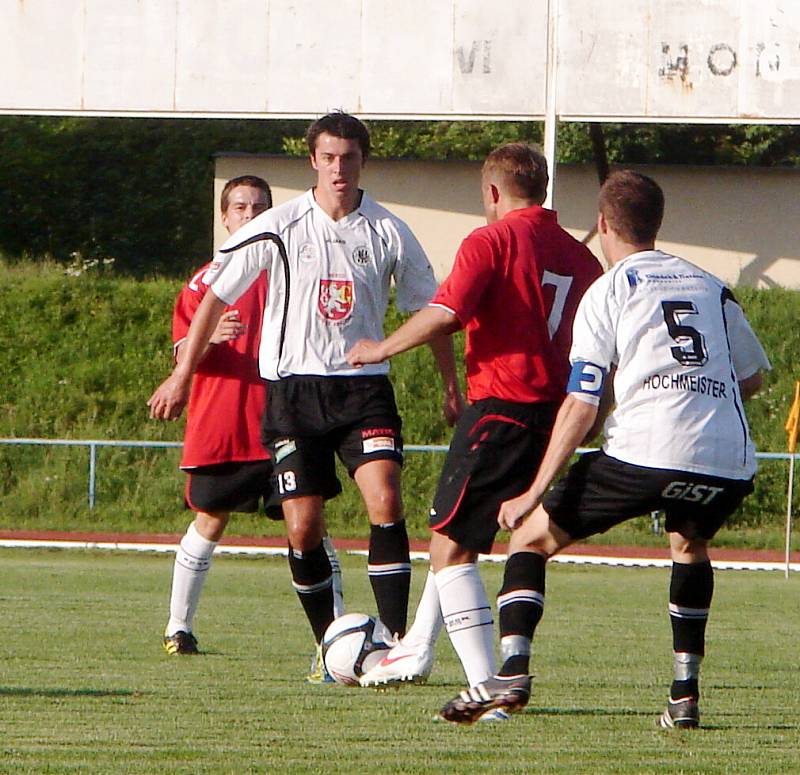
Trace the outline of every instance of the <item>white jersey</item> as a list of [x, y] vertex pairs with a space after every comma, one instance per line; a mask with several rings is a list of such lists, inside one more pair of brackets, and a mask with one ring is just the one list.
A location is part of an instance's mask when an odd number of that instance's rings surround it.
[[621, 261], [591, 286], [580, 303], [575, 322], [570, 362], [591, 364], [605, 370], [617, 366], [613, 384], [616, 406], [606, 422], [604, 451], [613, 458], [645, 467], [682, 470], [736, 479], [749, 479], [756, 471], [755, 457], [737, 382], [770, 367], [769, 360], [731, 293], [719, 279], [683, 259], [654, 250], [636, 253]]
[[383, 323], [388, 303], [392, 277], [397, 287], [397, 306], [404, 311], [415, 311], [427, 305], [438, 287], [426, 254], [407, 225], [364, 193], [358, 209], [335, 222], [315, 202], [312, 190], [262, 214], [245, 225], [223, 245], [205, 279], [218, 298], [233, 305], [262, 271], [269, 277], [259, 356], [260, 372], [265, 379], [273, 380], [291, 375], [364, 375], [385, 374], [389, 367], [386, 363], [354, 368], [348, 364], [344, 356], [360, 338], [384, 339]]

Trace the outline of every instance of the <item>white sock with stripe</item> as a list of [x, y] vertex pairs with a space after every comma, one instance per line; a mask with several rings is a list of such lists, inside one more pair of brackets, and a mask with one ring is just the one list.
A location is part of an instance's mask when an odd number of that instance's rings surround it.
[[496, 674], [493, 635], [493, 615], [476, 563], [468, 563], [444, 568], [435, 574], [444, 623], [454, 648], [462, 664], [468, 683], [473, 686]]
[[422, 594], [416, 610], [414, 622], [402, 640], [403, 644], [412, 647], [421, 646], [427, 648], [433, 648], [444, 624], [442, 615], [438, 589], [434, 572], [429, 569]]
[[330, 536], [326, 535], [323, 538], [323, 547], [328, 557], [331, 567], [332, 575], [333, 601], [334, 619], [342, 616], [345, 612], [343, 592], [343, 585], [341, 567], [339, 562], [337, 553]]
[[172, 635], [181, 630], [191, 633], [193, 620], [217, 542], [210, 541], [201, 536], [192, 521], [180, 543], [175, 558], [170, 603], [170, 616], [166, 631], [167, 635]]

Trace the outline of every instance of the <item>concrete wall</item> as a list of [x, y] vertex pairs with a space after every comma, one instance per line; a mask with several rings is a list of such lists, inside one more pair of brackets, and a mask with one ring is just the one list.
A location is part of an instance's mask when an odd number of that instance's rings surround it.
[[[685, 257], [734, 285], [800, 288], [800, 169], [722, 168], [669, 166], [636, 166], [653, 177], [664, 187], [667, 205], [658, 247]], [[480, 162], [428, 162], [372, 159], [366, 165], [361, 182], [370, 194], [409, 224], [425, 248], [440, 279], [446, 275], [463, 236], [484, 223], [479, 191]], [[240, 174], [257, 174], [270, 181], [276, 205], [311, 187], [315, 178], [307, 160], [276, 156], [220, 155], [216, 160], [215, 203], [226, 180]], [[581, 240], [591, 232], [596, 214], [597, 177], [591, 165], [561, 165], [557, 171], [554, 202], [561, 224]], [[226, 235], [217, 215], [215, 219], [215, 248], [222, 244]], [[597, 238], [588, 243], [597, 256], [601, 255]]]

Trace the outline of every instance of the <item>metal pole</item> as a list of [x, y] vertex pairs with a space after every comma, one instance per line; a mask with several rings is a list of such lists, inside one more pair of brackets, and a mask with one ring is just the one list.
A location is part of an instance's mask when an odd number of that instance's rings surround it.
[[543, 204], [545, 208], [552, 208], [556, 173], [556, 163], [557, 101], [556, 97], [557, 87], [557, 67], [558, 53], [557, 40], [558, 18], [558, 0], [548, 0], [547, 7], [548, 22], [546, 80], [546, 101], [544, 135], [544, 153], [547, 160], [549, 175], [549, 183], [546, 198]]
[[96, 462], [97, 464], [96, 452], [97, 448], [95, 444], [91, 443], [89, 445], [89, 471], [88, 494], [88, 503], [89, 509], [94, 509], [95, 505], [96, 469]]
[[785, 551], [785, 578], [789, 579], [790, 569], [790, 555], [792, 516], [793, 485], [795, 457], [793, 453], [790, 457], [789, 470], [789, 478], [787, 498], [787, 517], [786, 528]]

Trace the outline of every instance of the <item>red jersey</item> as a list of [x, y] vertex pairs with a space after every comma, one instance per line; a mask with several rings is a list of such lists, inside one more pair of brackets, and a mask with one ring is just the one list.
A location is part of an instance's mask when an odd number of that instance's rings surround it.
[[469, 401], [492, 397], [517, 402], [562, 401], [567, 384], [573, 321], [579, 301], [588, 287], [602, 272], [600, 264], [588, 248], [576, 240], [558, 225], [556, 212], [537, 206], [512, 211], [496, 222], [474, 231], [462, 242], [450, 274], [440, 287], [431, 304], [445, 308], [455, 314], [467, 333], [465, 354]]
[[[181, 467], [190, 468], [229, 462], [242, 462], [268, 459], [269, 455], [260, 443], [260, 425], [266, 402], [266, 383], [258, 373], [258, 355], [267, 285], [263, 272], [245, 294], [225, 310], [238, 309], [241, 321], [247, 325], [247, 331], [237, 339], [211, 346], [198, 368], [193, 380], [188, 407]], [[178, 295], [173, 314], [173, 341], [176, 348], [185, 339], [192, 318], [209, 287], [203, 280], [208, 264], [199, 270]]]

